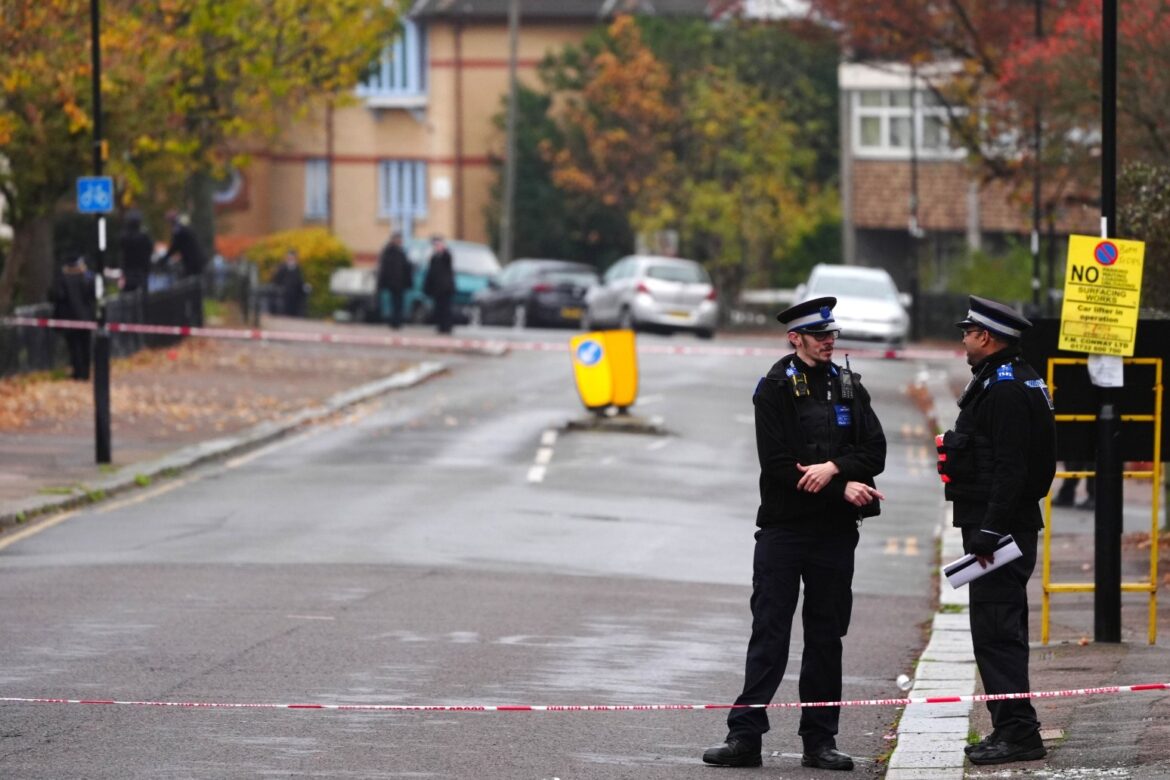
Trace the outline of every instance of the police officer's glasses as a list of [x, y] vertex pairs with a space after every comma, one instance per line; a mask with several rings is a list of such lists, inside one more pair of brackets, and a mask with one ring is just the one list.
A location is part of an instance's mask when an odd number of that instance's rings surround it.
[[985, 330], [982, 328], [968, 328], [963, 330], [961, 340], [965, 339], [969, 335], [975, 333], [980, 333]]
[[818, 342], [823, 342], [831, 339], [835, 340], [839, 337], [840, 329], [834, 329], [832, 330], [828, 330], [816, 332], [805, 332], [805, 335], [811, 336]]

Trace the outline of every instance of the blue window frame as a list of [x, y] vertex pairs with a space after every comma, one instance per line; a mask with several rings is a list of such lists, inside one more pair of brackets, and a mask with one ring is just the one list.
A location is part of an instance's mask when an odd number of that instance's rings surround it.
[[379, 178], [378, 217], [387, 219], [408, 238], [413, 234], [413, 222], [427, 218], [427, 179], [426, 162], [417, 160], [384, 160], [379, 165]]
[[324, 220], [329, 218], [329, 171], [328, 160], [324, 158], [313, 158], [306, 161], [305, 168], [305, 204], [304, 217], [309, 220]]
[[401, 31], [394, 41], [383, 49], [381, 56], [371, 64], [357, 91], [358, 95], [367, 98], [390, 97], [414, 97], [426, 95], [426, 43], [425, 28], [409, 20], [403, 20]]

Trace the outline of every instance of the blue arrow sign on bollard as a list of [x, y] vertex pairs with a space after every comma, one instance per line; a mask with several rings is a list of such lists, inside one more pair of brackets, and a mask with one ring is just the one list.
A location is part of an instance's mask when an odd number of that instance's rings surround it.
[[114, 202], [114, 192], [112, 176], [84, 176], [77, 179], [77, 205], [79, 213], [109, 213], [113, 210]]

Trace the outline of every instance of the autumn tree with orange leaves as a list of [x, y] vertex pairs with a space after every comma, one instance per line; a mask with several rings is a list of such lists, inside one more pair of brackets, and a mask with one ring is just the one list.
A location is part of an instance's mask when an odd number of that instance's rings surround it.
[[[264, 0], [107, 0], [101, 5], [103, 134], [110, 144], [109, 167], [123, 205], [139, 199], [171, 199], [193, 180], [209, 215], [210, 181], [244, 141], [276, 135], [292, 117], [303, 116], [317, 98], [348, 93], [394, 32], [398, 4], [375, 0]], [[55, 212], [67, 206], [75, 178], [91, 171], [92, 104], [89, 6], [72, 0], [6, 0], [0, 8], [0, 158], [0, 190], [7, 202], [5, 219], [15, 230], [0, 280], [0, 312], [17, 301], [37, 301], [43, 297], [53, 270], [52, 225]]]

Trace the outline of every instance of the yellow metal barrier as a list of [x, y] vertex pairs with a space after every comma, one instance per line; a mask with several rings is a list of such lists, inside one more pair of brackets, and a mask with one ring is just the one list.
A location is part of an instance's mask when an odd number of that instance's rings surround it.
[[[1151, 545], [1148, 581], [1121, 582], [1122, 592], [1148, 592], [1148, 644], [1156, 644], [1157, 631], [1158, 514], [1161, 491], [1161, 445], [1163, 390], [1162, 376], [1163, 362], [1161, 358], [1124, 358], [1125, 365], [1155, 365], [1154, 414], [1122, 415], [1121, 422], [1153, 423], [1153, 462], [1151, 470], [1122, 471], [1123, 479], [1150, 479], [1152, 487], [1151, 518]], [[1051, 583], [1051, 553], [1052, 513], [1051, 494], [1045, 498], [1045, 524], [1043, 540], [1041, 642], [1046, 645], [1049, 640], [1050, 594], [1057, 593], [1094, 592], [1094, 583]], [[1063, 358], [1049, 358], [1047, 372], [1047, 382], [1055, 402], [1057, 388], [1053, 375], [1055, 365], [1087, 365], [1087, 359]], [[1057, 422], [1091, 422], [1096, 420], [1096, 415], [1058, 415], [1054, 416]], [[1096, 471], [1062, 471], [1055, 474], [1056, 478], [1089, 478], [1095, 476]]]

